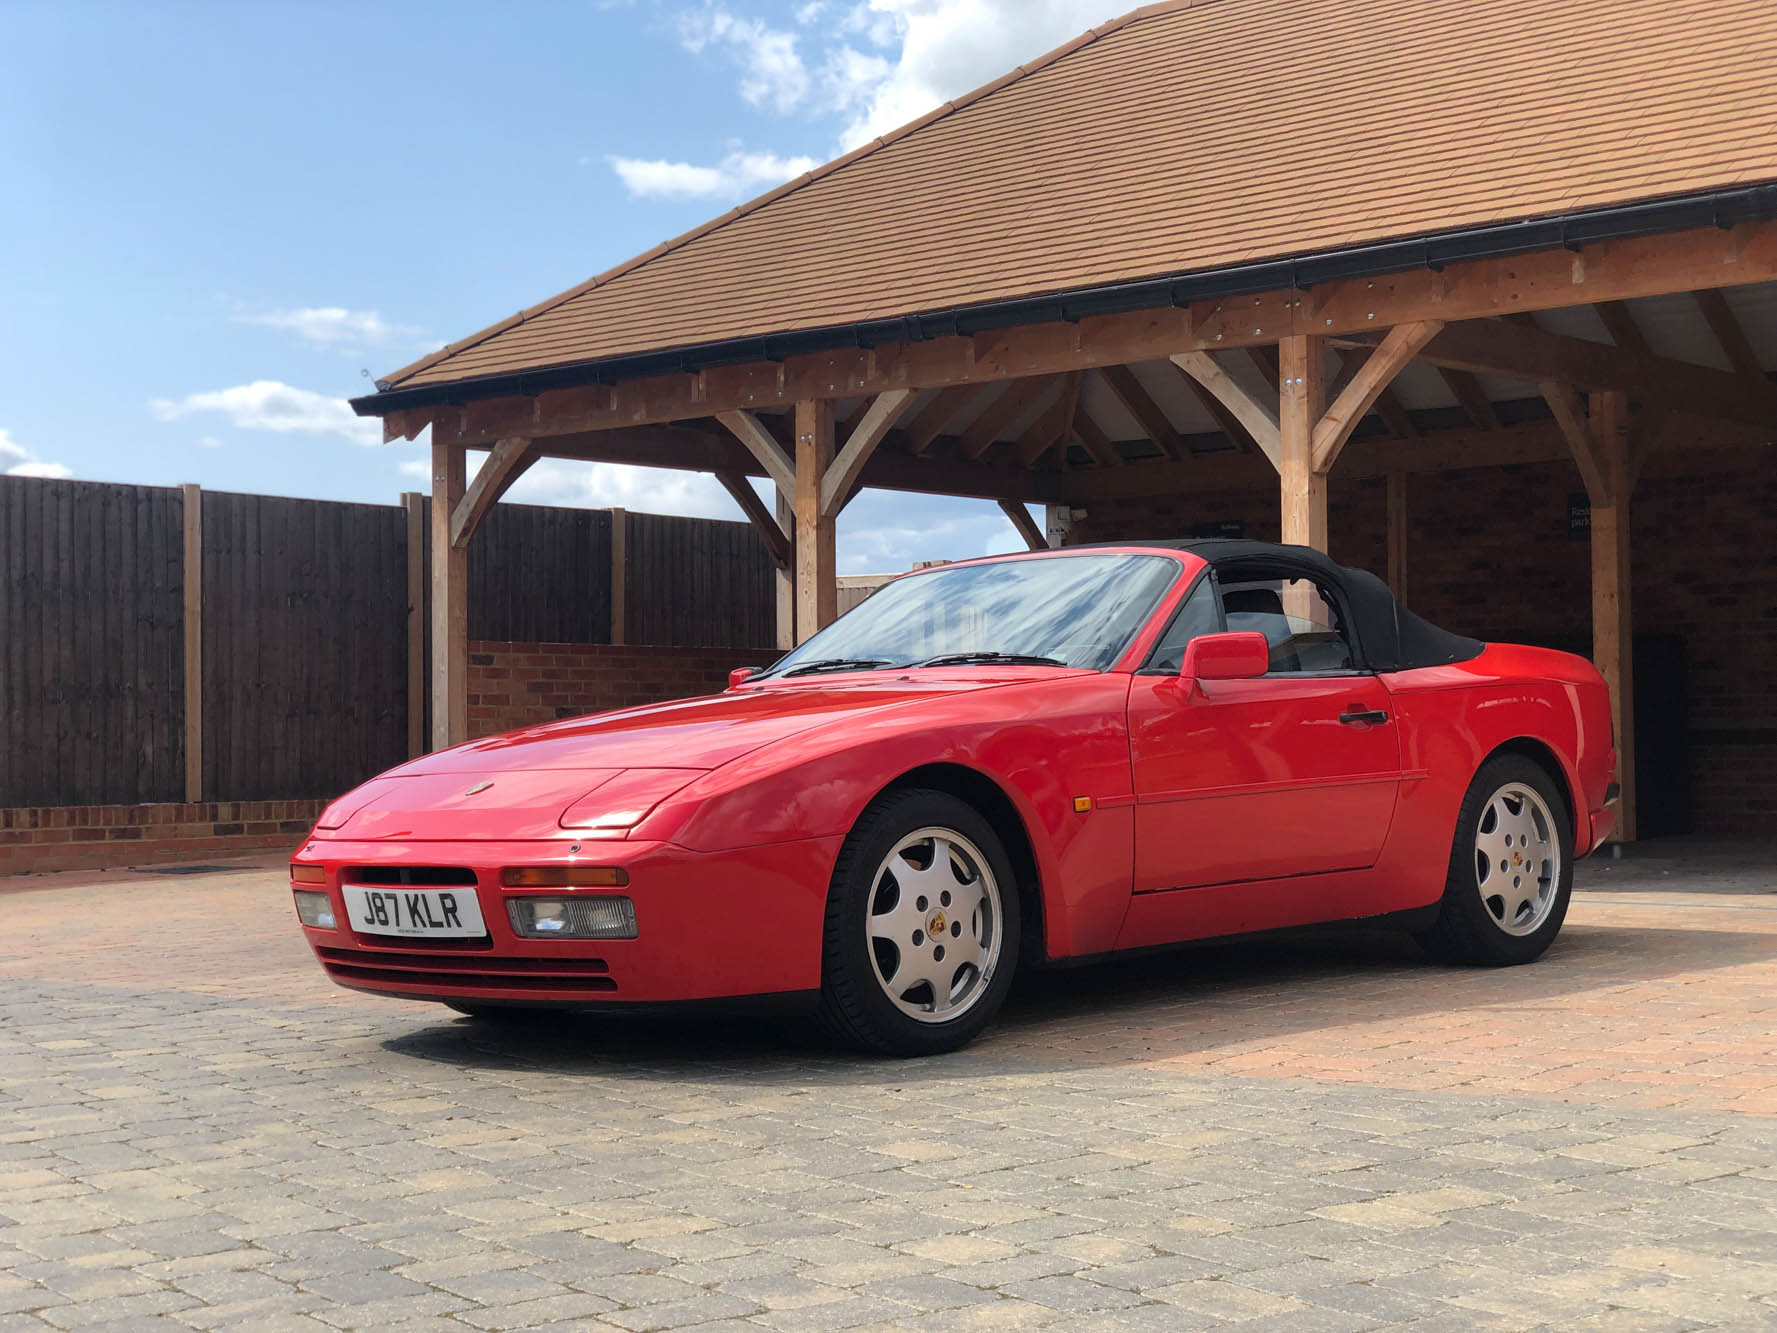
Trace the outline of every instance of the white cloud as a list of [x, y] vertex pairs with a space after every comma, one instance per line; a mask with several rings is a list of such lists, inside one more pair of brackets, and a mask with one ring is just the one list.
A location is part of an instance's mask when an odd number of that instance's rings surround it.
[[389, 323], [375, 310], [354, 310], [337, 306], [271, 310], [262, 312], [237, 312], [230, 317], [233, 322], [270, 328], [295, 335], [299, 340], [318, 347], [347, 349], [384, 346], [415, 341], [423, 332], [411, 326]]
[[6, 429], [0, 427], [0, 475], [57, 479], [70, 477], [73, 473], [66, 465], [37, 459], [31, 451], [14, 441]]
[[715, 167], [663, 160], [645, 160], [616, 156], [607, 159], [632, 196], [678, 200], [697, 199], [739, 199], [775, 186], [813, 169], [818, 163], [811, 157], [790, 157], [733, 149]]
[[216, 413], [225, 416], [235, 428], [288, 434], [335, 435], [361, 445], [381, 444], [381, 423], [375, 419], [357, 417], [346, 400], [276, 382], [263, 380], [228, 388], [191, 394], [180, 400], [151, 399], [148, 408], [158, 420], [173, 421], [197, 414]]
[[215, 436], [206, 435], [201, 437], [198, 442], [201, 447], [208, 449], [218, 449], [223, 447], [223, 441]]
[[[861, 52], [843, 43], [827, 50], [821, 82], [831, 104], [849, 116], [840, 137], [842, 147], [848, 150], [894, 129], [1130, 9], [1132, 0], [863, 0], [850, 8], [839, 30], [858, 34], [876, 52]], [[871, 77], [871, 58], [881, 60], [881, 70]]]
[[740, 94], [750, 105], [771, 107], [780, 112], [789, 112], [801, 104], [811, 91], [813, 81], [800, 53], [798, 34], [769, 26], [761, 20], [737, 17], [722, 6], [712, 5], [695, 12], [680, 15], [679, 36], [686, 49], [699, 54], [710, 48], [725, 48], [741, 69]]

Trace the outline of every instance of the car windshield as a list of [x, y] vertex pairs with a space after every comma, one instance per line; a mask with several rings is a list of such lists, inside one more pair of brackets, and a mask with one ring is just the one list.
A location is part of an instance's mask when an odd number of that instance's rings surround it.
[[1180, 571], [1179, 563], [1163, 556], [1104, 553], [962, 565], [934, 570], [894, 581], [784, 658], [768, 673], [774, 677], [887, 667], [1005, 662], [1105, 670], [1113, 664]]

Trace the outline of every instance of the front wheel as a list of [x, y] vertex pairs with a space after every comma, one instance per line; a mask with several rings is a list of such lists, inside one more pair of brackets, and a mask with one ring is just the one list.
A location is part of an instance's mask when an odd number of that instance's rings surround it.
[[1470, 787], [1459, 813], [1446, 886], [1436, 924], [1416, 937], [1424, 948], [1444, 961], [1486, 966], [1507, 966], [1533, 962], [1547, 950], [1561, 929], [1570, 900], [1573, 870], [1573, 832], [1565, 804], [1546, 769], [1521, 755], [1501, 755], [1484, 763]]
[[1003, 844], [990, 824], [972, 807], [947, 792], [908, 789], [879, 798], [860, 819], [841, 850], [831, 883], [825, 925], [821, 1014], [824, 1025], [846, 1043], [889, 1054], [928, 1055], [959, 1049], [982, 1031], [1003, 1002], [1017, 964], [1020, 936], [1019, 892]]

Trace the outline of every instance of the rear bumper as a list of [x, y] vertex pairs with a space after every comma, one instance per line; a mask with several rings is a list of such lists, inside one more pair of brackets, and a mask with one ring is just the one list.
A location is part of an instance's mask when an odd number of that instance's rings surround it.
[[1590, 839], [1581, 855], [1585, 855], [1597, 850], [1613, 833], [1617, 825], [1616, 808], [1620, 799], [1620, 785], [1614, 781], [1608, 784], [1602, 808], [1589, 812]]
[[[365, 843], [312, 840], [294, 859], [325, 868], [327, 890], [340, 929], [302, 928], [328, 977], [351, 989], [404, 997], [622, 1009], [805, 993], [818, 988], [827, 887], [840, 838], [785, 843], [716, 854], [697, 853], [666, 843], [587, 842], [576, 856], [565, 842]], [[479, 940], [427, 940], [360, 933], [349, 926], [339, 888], [355, 868], [448, 867], [470, 870], [488, 934]], [[623, 894], [635, 903], [637, 938], [617, 940], [536, 940], [520, 938], [511, 927], [505, 900], [540, 891], [504, 888], [500, 881], [504, 867], [567, 865], [622, 866], [630, 877], [626, 889], [548, 890], [546, 896]]]

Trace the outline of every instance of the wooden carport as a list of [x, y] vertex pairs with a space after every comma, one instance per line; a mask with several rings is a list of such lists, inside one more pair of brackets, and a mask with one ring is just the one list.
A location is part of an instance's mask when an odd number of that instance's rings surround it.
[[[383, 417], [389, 440], [431, 431], [434, 501], [434, 744], [466, 737], [465, 548], [478, 522], [524, 469], [543, 456], [713, 472], [747, 514], [783, 571], [785, 641], [807, 637], [836, 613], [835, 518], [863, 486], [998, 500], [1033, 548], [1048, 540], [1022, 506], [1038, 502], [1065, 515], [1144, 495], [1275, 484], [1283, 539], [1327, 550], [1329, 476], [1389, 477], [1389, 576], [1399, 587], [1406, 568], [1406, 476], [1447, 467], [1573, 457], [1590, 497], [1594, 657], [1614, 688], [1625, 779], [1621, 833], [1634, 837], [1629, 507], [1645, 459], [1701, 439], [1768, 442], [1777, 431], [1777, 389], [1724, 290], [1777, 282], [1777, 149], [1724, 130], [1752, 106], [1768, 126], [1774, 102], [1760, 87], [1726, 110], [1687, 96], [1719, 89], [1723, 59], [1777, 60], [1777, 15], [1748, 0], [1647, 7], [1633, 32], [1603, 33], [1586, 22], [1621, 7], [1574, 0], [1535, 35], [1584, 41], [1596, 61], [1641, 69], [1637, 97], [1681, 106], [1662, 129], [1675, 165], [1663, 175], [1625, 146], [1609, 161], [1610, 123], [1547, 147], [1553, 128], [1616, 97], [1583, 87], [1524, 116], [1515, 159], [1510, 134], [1438, 160], [1447, 175], [1378, 189], [1340, 217], [1291, 230], [1287, 192], [1263, 219], [1270, 232], [1220, 245], [1227, 262], [1161, 265], [1144, 254], [1107, 269], [1083, 232], [1056, 256], [1050, 284], [1017, 271], [1029, 257], [1013, 247], [977, 282], [949, 287], [933, 263], [994, 244], [915, 223], [846, 258], [801, 230], [798, 209], [861, 210], [917, 167], [929, 173], [988, 152], [1020, 98], [1115, 101], [1155, 58], [1182, 51], [1251, 61], [1304, 59], [1359, 11], [1409, 10], [1455, 43], [1499, 8], [1464, 3], [1430, 19], [1404, 0], [1294, 6], [1291, 32], [1231, 46], [1262, 0], [1173, 0], [1106, 26], [998, 83], [692, 234], [395, 374], [357, 408]], [[1710, 347], [1655, 350], [1631, 303], [1683, 296], [1715, 339]], [[1587, 166], [1586, 187], [1500, 189], [1451, 211], [1439, 202], [1461, 182], [1528, 158], [1539, 180]], [[1064, 116], [1041, 130], [1023, 161], [1074, 151], [1080, 189], [1101, 187], [1114, 151], [1080, 141]], [[1453, 135], [1468, 110], [1446, 82], [1400, 98], [1428, 135]], [[712, 260], [752, 267], [750, 305], [699, 318], [691, 292], [733, 274]], [[1432, 430], [1404, 393], [1410, 376], [1432, 376], [1464, 419], [1458, 429]], [[1194, 188], [1234, 160], [1184, 146], [1152, 166]], [[1196, 217], [1186, 208], [1151, 243], [1154, 253], [1203, 258]], [[1278, 178], [1321, 191], [1314, 169], [1266, 147], [1259, 124], [1236, 143], [1253, 160], [1286, 159]], [[821, 296], [814, 268], [847, 261], [881, 290]], [[903, 303], [878, 258], [902, 252], [919, 267]], [[1402, 177], [1434, 159], [1389, 140], [1379, 160]], [[1305, 138], [1363, 137], [1362, 117], [1303, 124]], [[1558, 41], [1517, 69], [1525, 90], [1562, 55]], [[1388, 73], [1386, 53], [1344, 75], [1355, 86]], [[1707, 16], [1713, 40], [1662, 43]], [[1606, 338], [1568, 332], [1575, 311], [1597, 321]], [[470, 485], [466, 451], [489, 451]], [[755, 477], [775, 488], [775, 507], [758, 498]]]

